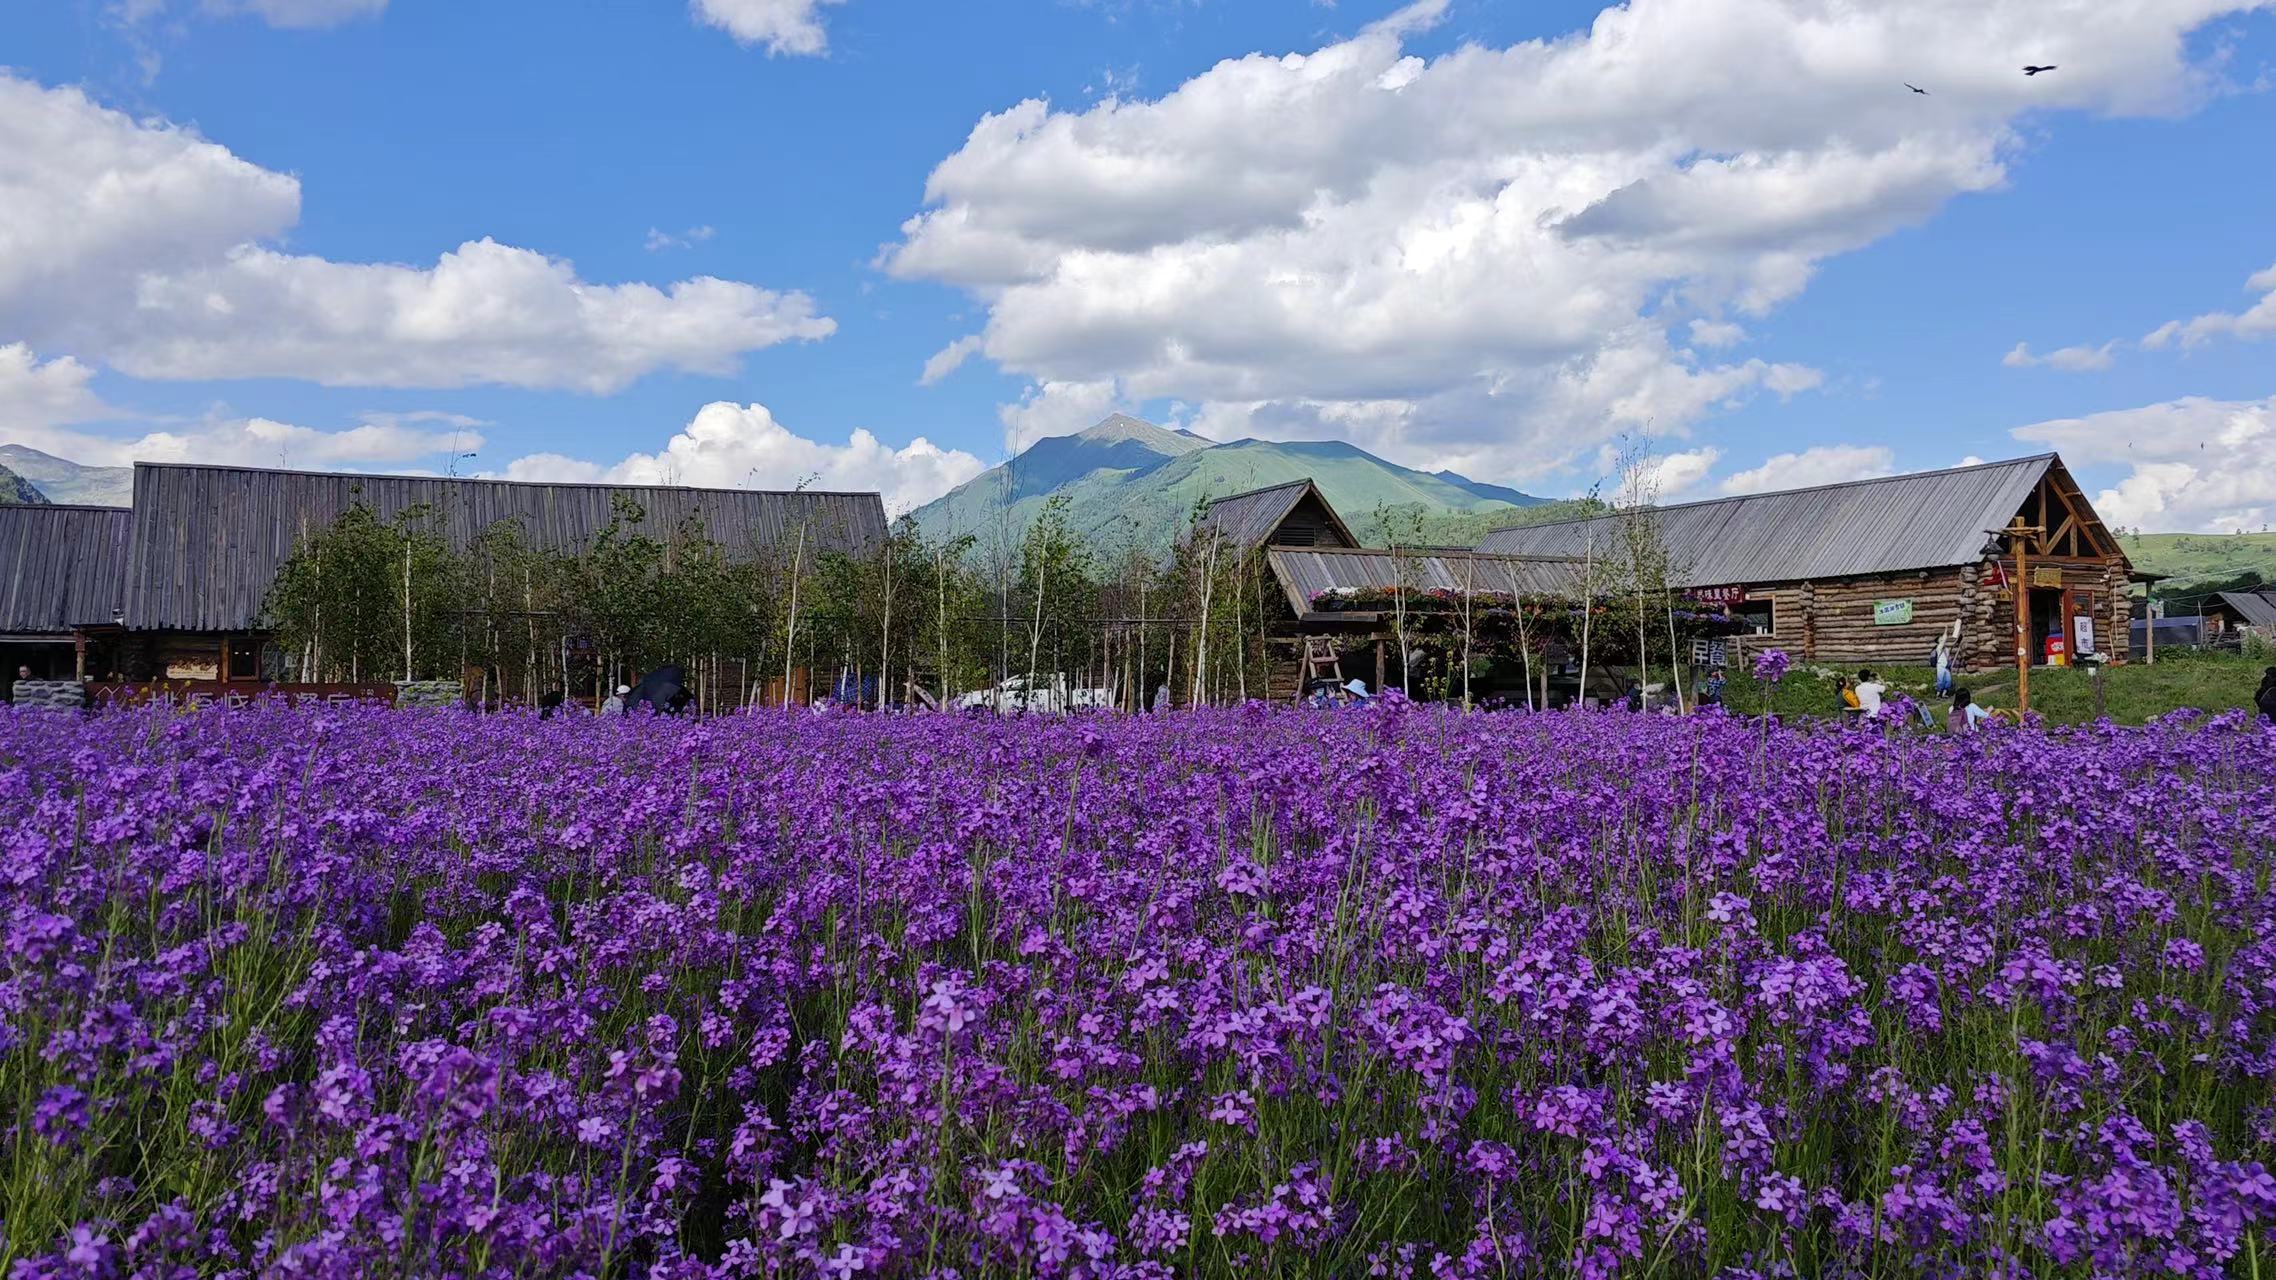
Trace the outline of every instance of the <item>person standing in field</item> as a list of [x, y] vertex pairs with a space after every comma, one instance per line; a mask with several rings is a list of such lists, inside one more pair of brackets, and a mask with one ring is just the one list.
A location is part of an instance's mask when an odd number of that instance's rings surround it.
[[1710, 671], [1706, 679], [1701, 686], [1698, 697], [1698, 707], [1718, 706], [1722, 704], [1726, 682], [1725, 670], [1721, 667], [1714, 667]]
[[625, 709], [625, 698], [631, 691], [630, 686], [619, 684], [610, 697], [605, 699], [598, 713], [604, 717], [623, 716]]
[[2271, 666], [2266, 669], [2261, 683], [2254, 699], [2254, 704], [2263, 717], [2271, 723], [2276, 725], [2276, 666]]
[[1859, 674], [1859, 680], [1854, 690], [1863, 718], [1874, 719], [1880, 715], [1886, 687], [1871, 669], [1862, 669]]

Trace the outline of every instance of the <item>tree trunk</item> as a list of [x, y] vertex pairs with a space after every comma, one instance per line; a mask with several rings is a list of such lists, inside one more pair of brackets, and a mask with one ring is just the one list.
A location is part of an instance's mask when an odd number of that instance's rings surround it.
[[781, 707], [787, 711], [792, 695], [798, 598], [802, 564], [803, 545], [806, 530], [802, 523], [794, 548], [794, 556], [791, 571], [786, 625], [784, 686]]
[[413, 679], [412, 592], [412, 551], [410, 543], [406, 540], [404, 551], [404, 649], [403, 678], [407, 684]]
[[880, 649], [880, 667], [879, 708], [883, 709], [886, 699], [886, 683], [889, 679], [890, 666], [893, 600], [892, 556], [893, 544], [889, 533], [884, 545], [884, 597]]

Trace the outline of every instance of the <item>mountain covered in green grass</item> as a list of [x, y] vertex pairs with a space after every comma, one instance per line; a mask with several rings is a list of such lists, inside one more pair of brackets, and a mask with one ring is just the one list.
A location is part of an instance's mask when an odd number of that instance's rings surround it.
[[2159, 533], [2119, 534], [2118, 540], [2136, 570], [2164, 575], [2167, 580], [2158, 584], [2156, 594], [2170, 599], [2197, 595], [2213, 589], [2247, 589], [2257, 584], [2276, 583], [2276, 533], [2241, 531], [2223, 534]]
[[1463, 526], [1519, 523], [1546, 500], [1448, 472], [1427, 473], [1393, 464], [1347, 443], [1240, 440], [1221, 443], [1118, 414], [1078, 434], [1045, 439], [911, 514], [928, 534], [973, 535], [986, 547], [1000, 535], [1015, 542], [1051, 499], [1064, 496], [1073, 528], [1102, 550], [1164, 547], [1179, 536], [1199, 502], [1311, 477], [1358, 536], [1373, 542], [1378, 511], [1419, 517], [1425, 531], [1458, 523]]

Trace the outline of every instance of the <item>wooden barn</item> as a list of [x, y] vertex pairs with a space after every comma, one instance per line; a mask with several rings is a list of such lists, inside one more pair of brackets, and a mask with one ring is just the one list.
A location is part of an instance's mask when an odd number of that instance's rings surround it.
[[[660, 537], [692, 518], [731, 557], [786, 544], [803, 529], [805, 554], [862, 553], [887, 535], [882, 501], [878, 493], [785, 492], [312, 472], [209, 465], [136, 463], [133, 509], [98, 509], [82, 516], [23, 516], [22, 520], [77, 520], [72, 538], [40, 542], [10, 541], [6, 519], [0, 519], [0, 548], [17, 548], [21, 559], [11, 566], [15, 592], [40, 596], [32, 610], [68, 644], [74, 635], [99, 651], [87, 674], [118, 672], [130, 680], [252, 682], [276, 678], [284, 664], [263, 629], [262, 609], [279, 570], [301, 545], [359, 502], [384, 521], [414, 507], [425, 508], [448, 543], [461, 551], [497, 522], [517, 521], [532, 545], [549, 550], [577, 549], [611, 521], [618, 498], [640, 505], [647, 530]], [[64, 514], [88, 508], [17, 508]]]
[[2264, 588], [2259, 590], [2219, 592], [2200, 600], [2197, 610], [2206, 631], [2215, 637], [2254, 634], [2266, 637], [2276, 637], [2276, 588]]
[[1536, 596], [1573, 593], [1578, 586], [1577, 566], [1559, 557], [1497, 554], [1467, 548], [1405, 547], [1395, 550], [1364, 547], [1310, 479], [1306, 479], [1217, 499], [1203, 513], [1196, 534], [1221, 536], [1239, 553], [1258, 556], [1284, 609], [1265, 628], [1270, 659], [1269, 697], [1284, 701], [1296, 698], [1316, 659], [1333, 666], [1341, 677], [1362, 679], [1372, 691], [1397, 683], [1397, 643], [1391, 617], [1382, 610], [1344, 607], [1333, 602], [1336, 595], [1377, 592], [1399, 586], [1418, 593]]
[[20, 667], [30, 667], [35, 679], [68, 679], [83, 677], [89, 668], [89, 631], [114, 627], [121, 620], [133, 514], [125, 508], [52, 504], [0, 504], [0, 670], [11, 680]]
[[[1954, 636], [1954, 663], [1962, 671], [2014, 663], [2016, 594], [2023, 593], [2030, 626], [2025, 641], [2036, 662], [2085, 654], [2120, 655], [2128, 632], [2134, 576], [2127, 558], [2057, 455], [2051, 453], [1996, 463], [1665, 506], [1648, 517], [1667, 556], [1670, 582], [1695, 596], [1724, 602], [1776, 644], [1806, 660], [1836, 663], [1927, 663], [1941, 636]], [[1620, 515], [1500, 529], [1483, 540], [1479, 549], [1506, 554], [1617, 558], [1629, 530]], [[2011, 539], [1997, 532], [2018, 523], [2036, 531], [2023, 536], [2027, 574], [2019, 574]]]

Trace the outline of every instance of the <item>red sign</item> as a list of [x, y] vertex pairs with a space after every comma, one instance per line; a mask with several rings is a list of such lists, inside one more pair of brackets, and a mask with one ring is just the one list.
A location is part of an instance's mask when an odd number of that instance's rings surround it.
[[1747, 590], [1746, 586], [1726, 585], [1695, 589], [1689, 593], [1698, 602], [1710, 604], [1729, 604], [1743, 602], [1747, 597]]

